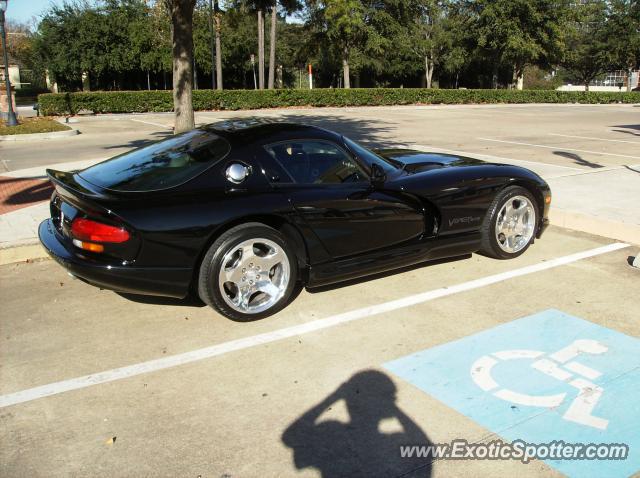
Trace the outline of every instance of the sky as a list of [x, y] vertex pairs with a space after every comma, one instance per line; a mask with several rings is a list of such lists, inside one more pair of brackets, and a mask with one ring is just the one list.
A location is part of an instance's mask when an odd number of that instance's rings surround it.
[[[8, 0], [8, 8], [6, 14], [6, 20], [23, 23], [30, 23], [34, 16], [38, 17], [49, 8], [50, 4], [59, 4], [63, 3], [63, 0]], [[287, 16], [287, 22], [292, 23], [301, 23], [300, 19], [294, 16]]]
[[54, 3], [62, 3], [62, 0], [8, 0], [8, 7], [6, 13], [7, 20], [12, 21], [26, 23], [30, 21], [33, 16], [39, 16], [49, 8], [50, 4]]

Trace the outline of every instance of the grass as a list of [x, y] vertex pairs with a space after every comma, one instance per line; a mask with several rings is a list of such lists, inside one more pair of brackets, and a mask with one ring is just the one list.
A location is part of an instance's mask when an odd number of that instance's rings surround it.
[[32, 118], [19, 118], [17, 126], [9, 127], [4, 122], [0, 122], [0, 135], [9, 135], [24, 134], [43, 133], [61, 131], [72, 129], [71, 128], [58, 122], [51, 118], [45, 117], [36, 117]]

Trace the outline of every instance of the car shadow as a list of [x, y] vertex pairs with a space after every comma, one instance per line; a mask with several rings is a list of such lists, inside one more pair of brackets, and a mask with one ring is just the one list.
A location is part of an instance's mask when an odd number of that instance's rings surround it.
[[[302, 112], [297, 113], [293, 110], [275, 117], [270, 115], [264, 118], [270, 121], [276, 122], [306, 124], [330, 130], [348, 137], [356, 141], [361, 142], [366, 146], [375, 147], [383, 147], [398, 146], [398, 141], [393, 139], [397, 128], [397, 124], [378, 119], [364, 118], [354, 118], [330, 114], [306, 114]], [[252, 116], [238, 116], [219, 120], [229, 122], [236, 121], [245, 122]], [[258, 111], [254, 118], [262, 118]], [[201, 124], [215, 124], [216, 121]]]
[[553, 151], [553, 154], [573, 160], [575, 164], [592, 168], [596, 169], [597, 168], [602, 168], [605, 167], [600, 164], [591, 162], [584, 159], [579, 155], [574, 153], [562, 151]]
[[[323, 477], [394, 476], [430, 477], [432, 472], [432, 458], [401, 457], [401, 446], [411, 445], [428, 446], [432, 444], [425, 432], [400, 409], [396, 402], [396, 386], [386, 374], [375, 370], [364, 370], [354, 375], [329, 395], [291, 423], [281, 436], [283, 443], [293, 451], [293, 463], [298, 470], [309, 468], [317, 469]], [[321, 418], [341, 401], [345, 403], [349, 418], [349, 422]], [[385, 423], [393, 428], [385, 433]]]
[[118, 295], [133, 302], [144, 304], [183, 307], [205, 307], [206, 305], [201, 299], [194, 294], [190, 294], [186, 297], [181, 299], [168, 297], [144, 295], [135, 294], [120, 292], [114, 292]]
[[[113, 291], [118, 295], [123, 298], [130, 301], [142, 304], [181, 307], [197, 307], [201, 308], [207, 306], [207, 304], [201, 300], [195, 292], [190, 292], [184, 299], [177, 298], [158, 296], [136, 294]], [[288, 300], [286, 305], [288, 305], [296, 299], [303, 289], [301, 284], [297, 283], [294, 288], [290, 297]], [[246, 320], [242, 322], [247, 322]]]
[[[379, 148], [398, 146], [398, 141], [392, 139], [397, 126], [395, 123], [369, 118], [363, 119], [332, 115], [295, 113], [294, 111], [274, 117], [270, 115], [266, 118], [275, 122], [286, 122], [307, 124], [331, 130], [359, 142], [368, 147]], [[173, 131], [169, 130], [151, 132], [146, 139], [140, 139], [102, 147], [106, 150], [127, 148], [132, 149], [143, 147], [173, 136]], [[238, 116], [229, 118], [221, 119], [219, 121], [246, 121], [250, 116]], [[214, 124], [218, 121], [205, 122], [198, 122], [197, 126], [203, 126], [207, 124]], [[256, 112], [255, 117], [260, 118], [261, 114]]]
[[387, 122], [383, 120], [367, 118], [365, 119], [328, 115], [314, 115], [289, 113], [281, 116], [279, 120], [286, 122], [304, 123], [330, 130], [348, 137], [354, 140], [373, 147], [385, 147], [397, 145], [397, 140], [392, 139], [395, 135], [396, 125], [391, 122]]
[[459, 256], [426, 261], [392, 270], [375, 274], [367, 275], [362, 277], [327, 285], [305, 289], [310, 293], [320, 293], [345, 287], [359, 284], [374, 280], [392, 276], [400, 273], [407, 272], [425, 267], [464, 260], [471, 258], [473, 254], [467, 254]]

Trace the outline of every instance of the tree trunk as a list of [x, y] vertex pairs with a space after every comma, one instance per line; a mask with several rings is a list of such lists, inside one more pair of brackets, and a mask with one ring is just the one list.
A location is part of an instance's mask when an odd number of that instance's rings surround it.
[[349, 51], [348, 47], [345, 46], [343, 50], [343, 75], [344, 83], [343, 87], [346, 89], [350, 89], [349, 65]]
[[[211, 62], [211, 88], [216, 90], [216, 70], [215, 45], [214, 22], [214, 9], [212, 0], [209, 0], [209, 13], [208, 17], [209, 33], [210, 48]], [[217, 7], [217, 1], [216, 4]]]
[[276, 36], [277, 18], [277, 0], [274, 0], [271, 13], [270, 47], [269, 67], [268, 78], [268, 89], [274, 89], [275, 69]]
[[173, 92], [175, 119], [174, 133], [179, 133], [191, 130], [195, 126], [192, 100], [193, 52], [193, 15], [195, 0], [166, 0], [167, 6], [171, 15], [172, 23], [173, 84]]
[[258, 18], [258, 75], [259, 89], [264, 89], [264, 65], [265, 61], [264, 56], [264, 25], [263, 10], [259, 8], [257, 12]]
[[215, 5], [215, 39], [216, 61], [216, 82], [218, 91], [223, 89], [222, 57], [221, 59], [222, 54], [221, 49], [221, 16], [219, 12], [218, 1], [216, 0]]
[[589, 86], [590, 80], [585, 80], [584, 84], [585, 86], [585, 92], [589, 92]]
[[524, 82], [524, 67], [520, 67], [516, 65], [514, 69], [513, 80], [513, 87], [517, 90], [523, 90]]
[[86, 92], [90, 91], [90, 79], [89, 74], [87, 71], [83, 71], [81, 75], [82, 87], [82, 91], [86, 91]]
[[493, 67], [492, 72], [492, 89], [497, 89], [498, 87], [498, 60], [494, 59]]
[[434, 62], [429, 59], [429, 56], [425, 56], [425, 72], [426, 88], [429, 88], [428, 89], [432, 88], [432, 80], [434, 69]]

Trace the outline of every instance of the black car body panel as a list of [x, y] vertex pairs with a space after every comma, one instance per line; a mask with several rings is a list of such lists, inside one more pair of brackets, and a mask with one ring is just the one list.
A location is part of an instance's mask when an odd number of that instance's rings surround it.
[[[228, 122], [202, 127], [225, 139], [229, 145], [228, 154], [187, 181], [168, 189], [147, 191], [115, 191], [101, 188], [83, 178], [83, 173], [47, 172], [56, 188], [51, 201], [52, 217], [40, 225], [39, 236], [48, 252], [74, 275], [101, 287], [125, 292], [184, 297], [193, 286], [202, 258], [209, 246], [223, 231], [243, 222], [258, 221], [279, 229], [294, 247], [305, 285], [314, 287], [398, 268], [428, 260], [477, 252], [481, 240], [480, 229], [486, 213], [497, 193], [509, 185], [519, 185], [531, 191], [539, 204], [538, 238], [547, 225], [549, 187], [537, 174], [520, 167], [490, 163], [462, 156], [406, 150], [367, 151], [337, 133], [309, 126], [248, 120], [243, 122]], [[286, 179], [281, 166], [265, 149], [266, 145], [309, 140], [326, 143], [353, 157], [365, 178], [337, 184], [299, 184]], [[87, 252], [73, 245], [70, 227], [77, 216], [119, 226], [130, 232], [130, 240], [121, 244], [106, 244], [104, 253]], [[251, 173], [242, 184], [234, 184], [225, 177], [226, 166], [236, 162], [246, 165]], [[373, 183], [373, 170], [384, 170], [385, 180]]]

